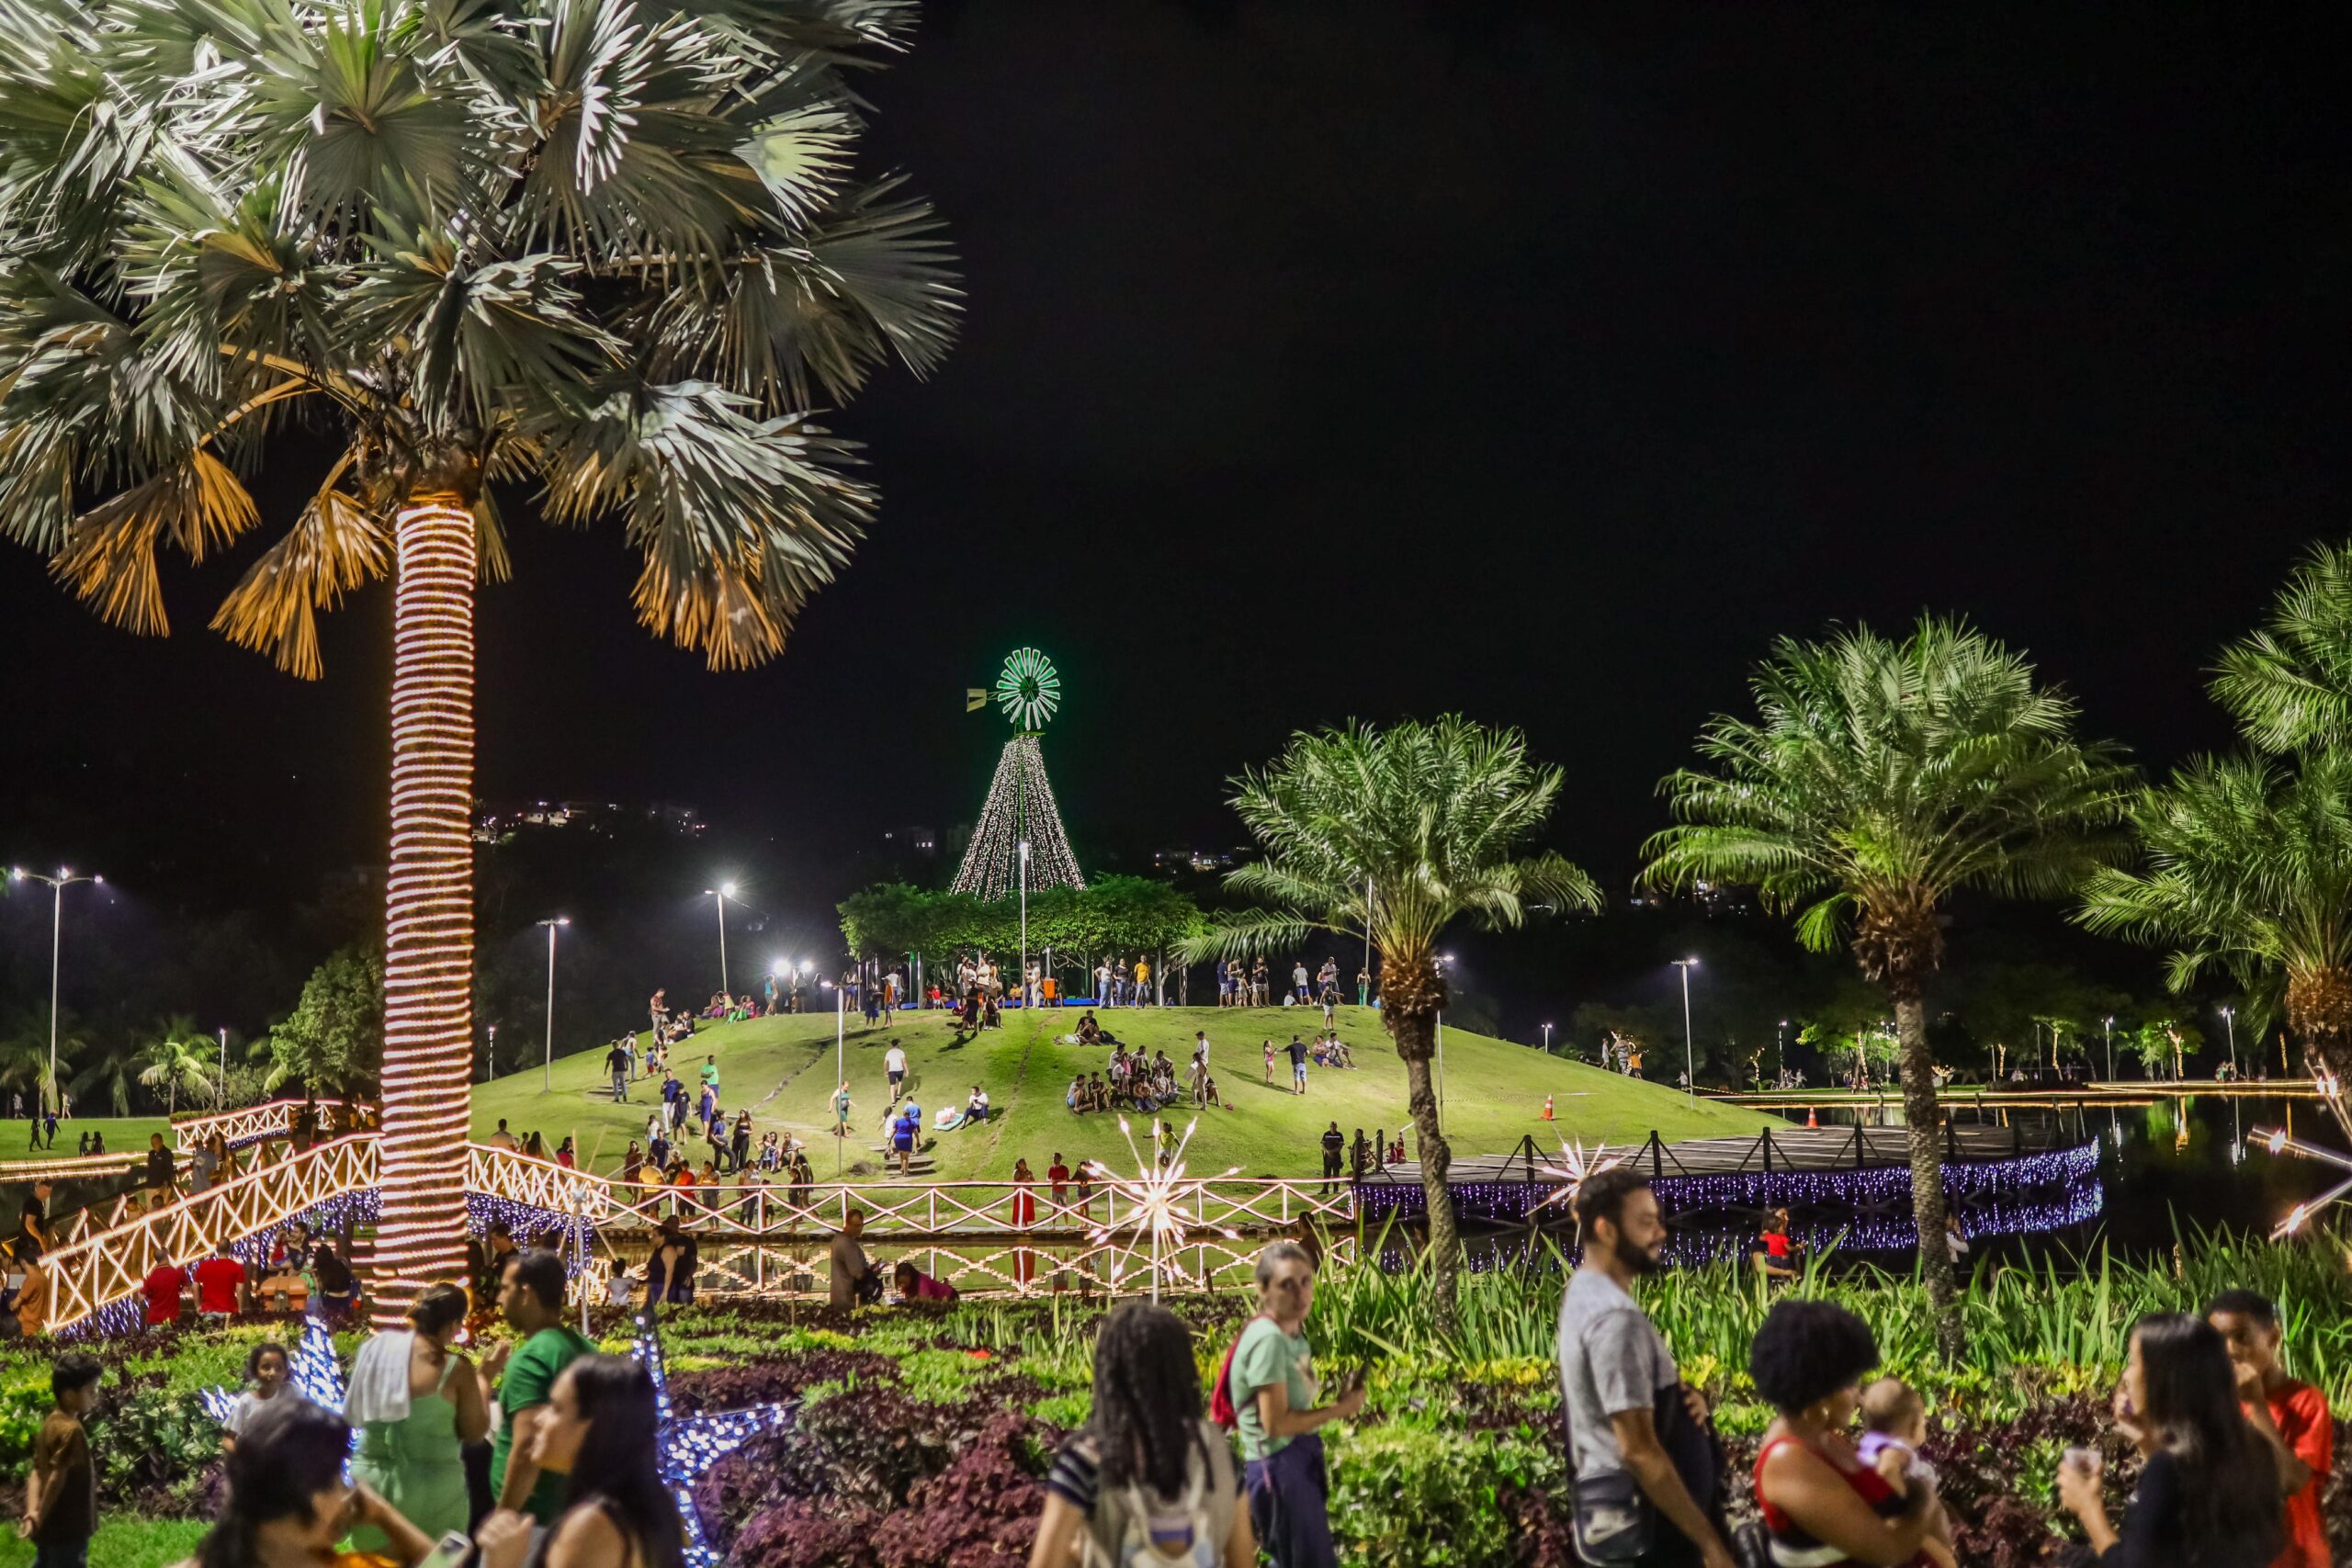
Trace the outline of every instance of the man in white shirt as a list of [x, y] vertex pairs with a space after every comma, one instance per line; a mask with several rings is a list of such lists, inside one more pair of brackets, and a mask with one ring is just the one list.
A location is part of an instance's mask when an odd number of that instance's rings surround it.
[[1295, 962], [1293, 979], [1295, 994], [1298, 1002], [1305, 1003], [1310, 999], [1308, 974], [1302, 958]]
[[1193, 1061], [1197, 1067], [1205, 1067], [1209, 1058], [1210, 1046], [1204, 1031], [1196, 1031], [1195, 1043], [1193, 1052]]
[[886, 1054], [886, 1066], [890, 1090], [891, 1104], [895, 1106], [900, 1098], [902, 1082], [907, 1070], [907, 1056], [895, 1039]]

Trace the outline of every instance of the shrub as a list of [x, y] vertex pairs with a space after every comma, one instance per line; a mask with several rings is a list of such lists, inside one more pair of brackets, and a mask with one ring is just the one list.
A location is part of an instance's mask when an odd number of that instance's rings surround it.
[[1335, 1537], [1351, 1562], [1374, 1568], [1481, 1568], [1511, 1563], [1509, 1531], [1494, 1472], [1494, 1446], [1460, 1433], [1404, 1423], [1341, 1429], [1330, 1450], [1338, 1461], [1332, 1472], [1330, 1512]]

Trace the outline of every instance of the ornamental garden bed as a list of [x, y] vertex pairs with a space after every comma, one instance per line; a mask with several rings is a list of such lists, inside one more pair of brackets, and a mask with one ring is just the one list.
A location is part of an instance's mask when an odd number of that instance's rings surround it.
[[[707, 1533], [741, 1568], [996, 1568], [1026, 1553], [1042, 1504], [1041, 1481], [1057, 1443], [1089, 1413], [1093, 1333], [1108, 1303], [1069, 1298], [842, 1313], [783, 1304], [685, 1308], [661, 1325], [674, 1408], [692, 1415], [796, 1400], [789, 1417], [703, 1474], [694, 1495]], [[2070, 1443], [2102, 1446], [2119, 1507], [2135, 1467], [2107, 1430], [2105, 1409], [2131, 1321], [2142, 1312], [2195, 1305], [2228, 1282], [2264, 1290], [2288, 1304], [2290, 1362], [2345, 1406], [2352, 1324], [2339, 1242], [2281, 1248], [2199, 1236], [2166, 1261], [1980, 1275], [1962, 1303], [1972, 1351], [1958, 1368], [1939, 1369], [1928, 1355], [1924, 1298], [1913, 1280], [1866, 1269], [1800, 1282], [1860, 1310], [1877, 1331], [1889, 1367], [1922, 1388], [1936, 1409], [1928, 1456], [1941, 1472], [1967, 1562], [1996, 1568], [2064, 1561], [2070, 1544], [2054, 1524], [2054, 1467]], [[1328, 1275], [1308, 1327], [1329, 1371], [1363, 1368], [1371, 1397], [1363, 1418], [1329, 1430], [1334, 1529], [1351, 1565], [1568, 1568], [1561, 1433], [1552, 1349], [1558, 1274], [1509, 1271], [1464, 1278], [1460, 1332], [1442, 1342], [1428, 1324], [1425, 1278], [1411, 1270]], [[216, 1504], [218, 1436], [197, 1397], [206, 1385], [234, 1383], [252, 1344], [287, 1330], [266, 1325], [87, 1341], [108, 1367], [91, 1429], [107, 1527], [92, 1555], [96, 1568], [150, 1568], [183, 1555]], [[1736, 1517], [1767, 1412], [1747, 1388], [1743, 1350], [1766, 1305], [1746, 1278], [1719, 1267], [1666, 1275], [1644, 1286], [1651, 1308], [1690, 1375], [1715, 1398]], [[48, 1346], [17, 1343], [0, 1351], [0, 1506], [13, 1506], [47, 1393]], [[1251, 1307], [1241, 1295], [1172, 1297], [1168, 1304], [1193, 1326], [1204, 1386]], [[2352, 1554], [2352, 1489], [2340, 1471], [2326, 1495], [2336, 1549]], [[631, 1325], [615, 1321], [604, 1332], [607, 1349], [628, 1349]], [[12, 1540], [0, 1563], [29, 1556]]]

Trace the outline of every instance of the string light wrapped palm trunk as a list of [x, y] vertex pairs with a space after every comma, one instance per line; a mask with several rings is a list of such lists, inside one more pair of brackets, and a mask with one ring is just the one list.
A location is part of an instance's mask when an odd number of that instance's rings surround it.
[[455, 496], [420, 497], [397, 514], [390, 871], [387, 888], [386, 1020], [382, 1077], [381, 1201], [374, 1296], [379, 1326], [395, 1325], [409, 1301], [427, 1283], [465, 1280], [465, 1156], [469, 1111], [472, 904], [470, 818], [472, 805], [475, 529], [469, 509]]

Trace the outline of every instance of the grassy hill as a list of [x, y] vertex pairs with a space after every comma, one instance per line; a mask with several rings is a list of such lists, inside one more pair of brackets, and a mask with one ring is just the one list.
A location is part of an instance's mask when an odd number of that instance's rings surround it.
[[[945, 1012], [901, 1012], [889, 1027], [867, 1031], [853, 1019], [842, 1051], [854, 1103], [848, 1161], [874, 1165], [889, 1100], [882, 1058], [895, 1037], [910, 1056], [909, 1082], [927, 1114], [965, 1102], [975, 1082], [986, 1088], [997, 1114], [984, 1126], [927, 1135], [939, 1179], [1008, 1177], [1017, 1157], [1042, 1173], [1056, 1152], [1125, 1168], [1132, 1163], [1113, 1116], [1069, 1114], [1062, 1097], [1076, 1072], [1100, 1070], [1109, 1051], [1057, 1043], [1077, 1021], [1076, 1010], [1044, 1010], [1035, 1014], [1006, 1012], [1003, 1029], [959, 1041]], [[1203, 1111], [1188, 1163], [1199, 1174], [1238, 1166], [1250, 1176], [1318, 1172], [1320, 1133], [1335, 1118], [1346, 1134], [1405, 1125], [1406, 1075], [1374, 1010], [1342, 1008], [1339, 1024], [1360, 1066], [1351, 1071], [1311, 1067], [1307, 1095], [1289, 1093], [1287, 1059], [1278, 1054], [1274, 1084], [1265, 1082], [1261, 1041], [1286, 1043], [1295, 1022], [1311, 1036], [1317, 1015], [1274, 1010], [1167, 1009], [1098, 1013], [1117, 1038], [1187, 1063], [1195, 1029], [1209, 1033], [1213, 1075], [1228, 1109]], [[1751, 1134], [1773, 1120], [1757, 1112], [1687, 1100], [1680, 1092], [1450, 1028], [1444, 1038], [1444, 1124], [1457, 1154], [1506, 1152], [1529, 1133], [1547, 1150], [1564, 1136], [1618, 1144], [1643, 1140], [1654, 1127], [1667, 1139]], [[717, 1057], [727, 1111], [750, 1106], [758, 1130], [786, 1129], [808, 1140], [819, 1176], [831, 1176], [829, 1098], [836, 1083], [834, 1020], [827, 1013], [706, 1027], [674, 1060], [690, 1088], [706, 1054]], [[628, 1107], [612, 1102], [601, 1048], [556, 1059], [550, 1094], [537, 1067], [473, 1089], [473, 1124], [479, 1138], [505, 1118], [517, 1134], [539, 1130], [551, 1150], [566, 1134], [576, 1137], [584, 1166], [609, 1174], [631, 1138], [639, 1137], [659, 1086], [639, 1079]], [[1556, 1126], [1540, 1121], [1545, 1094], [1555, 1095]]]

